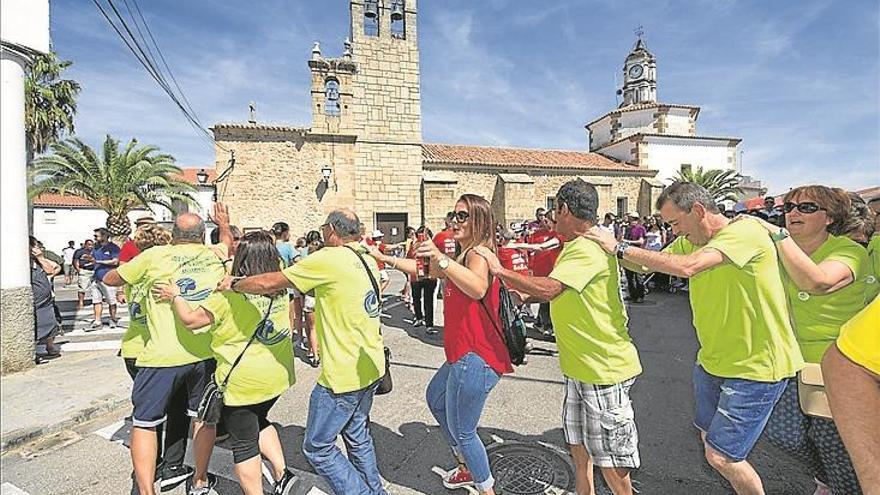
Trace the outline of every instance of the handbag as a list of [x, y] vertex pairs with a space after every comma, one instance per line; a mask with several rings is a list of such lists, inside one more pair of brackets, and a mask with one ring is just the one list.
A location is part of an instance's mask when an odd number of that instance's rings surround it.
[[[390, 362], [392, 354], [388, 347], [384, 345], [383, 349], [385, 358], [385, 374], [379, 379], [375, 394], [378, 395], [384, 395], [390, 393], [393, 388], [393, 381], [391, 373]], [[382, 302], [381, 295], [378, 284], [363, 256], [356, 250], [350, 246], [346, 245], [345, 247], [351, 250], [359, 259], [363, 265], [372, 285], [377, 298], [377, 303], [381, 309]], [[381, 337], [381, 322], [379, 332]]]
[[821, 368], [818, 363], [807, 363], [805, 367], [798, 373], [797, 380], [799, 404], [804, 414], [811, 416], [827, 419], [833, 419], [825, 390]]
[[255, 339], [261, 328], [263, 328], [271, 312], [275, 297], [270, 300], [269, 305], [262, 319], [259, 323], [245, 347], [233, 363], [221, 385], [217, 385], [216, 380], [216, 374], [207, 385], [201, 397], [197, 411], [196, 419], [201, 422], [211, 425], [215, 425], [219, 422], [224, 404], [224, 394], [232, 372], [239, 363], [247, 350]]
[[513, 302], [509, 292], [504, 284], [500, 282], [499, 295], [499, 317], [501, 324], [501, 328], [496, 324], [484, 300], [480, 298], [480, 303], [489, 318], [492, 325], [499, 334], [507, 349], [512, 364], [518, 366], [525, 363], [526, 345], [526, 328], [520, 312]]

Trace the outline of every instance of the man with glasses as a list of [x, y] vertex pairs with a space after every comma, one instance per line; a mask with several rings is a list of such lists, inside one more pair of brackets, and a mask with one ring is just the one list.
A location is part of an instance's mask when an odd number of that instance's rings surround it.
[[618, 241], [605, 232], [594, 228], [584, 235], [623, 260], [627, 268], [662, 272], [690, 279], [690, 297], [694, 324], [700, 345], [693, 373], [695, 404], [695, 424], [704, 443], [705, 456], [710, 465], [730, 482], [737, 494], [764, 494], [761, 478], [746, 459], [760, 436], [787, 383], [804, 365], [790, 320], [787, 300], [773, 239], [758, 222], [744, 221], [732, 223], [719, 212], [710, 193], [701, 186], [686, 181], [668, 186], [657, 200], [657, 209], [679, 237], [661, 252], [646, 250]]
[[759, 216], [772, 224], [782, 227], [785, 221], [784, 216], [775, 206], [775, 198], [772, 196], [768, 196], [764, 198], [764, 209], [759, 211]]
[[102, 299], [106, 300], [109, 307], [110, 318], [109, 323], [110, 328], [116, 328], [118, 323], [117, 314], [117, 296], [115, 287], [106, 285], [102, 280], [104, 275], [119, 265], [120, 248], [110, 240], [110, 233], [105, 227], [94, 230], [95, 245], [92, 251], [92, 257], [95, 265], [94, 270], [94, 280], [91, 289], [94, 319], [87, 331], [93, 331], [103, 327], [102, 316], [103, 308]]

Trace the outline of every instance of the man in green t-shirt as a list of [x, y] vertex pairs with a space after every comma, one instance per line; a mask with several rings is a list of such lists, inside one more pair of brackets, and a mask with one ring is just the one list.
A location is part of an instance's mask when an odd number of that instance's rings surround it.
[[738, 494], [764, 494], [760, 477], [746, 459], [762, 432], [789, 379], [804, 366], [790, 321], [785, 291], [773, 240], [757, 222], [731, 222], [720, 213], [710, 193], [704, 188], [693, 183], [679, 182], [667, 187], [658, 198], [656, 205], [665, 221], [669, 223], [678, 238], [661, 252], [645, 250], [622, 243], [598, 229], [592, 229], [585, 235], [622, 260], [627, 268], [661, 272], [690, 279], [690, 297], [694, 322], [700, 346], [693, 374], [695, 400], [695, 426], [701, 430], [707, 462], [729, 481]]
[[[304, 454], [316, 471], [326, 479], [335, 493], [386, 494], [378, 469], [373, 441], [369, 431], [369, 416], [374, 394], [385, 368], [383, 341], [380, 333], [379, 306], [380, 296], [374, 289], [371, 277], [377, 282], [379, 275], [377, 265], [360, 244], [360, 221], [354, 212], [342, 209], [331, 212], [321, 227], [326, 246], [282, 271], [241, 278], [227, 278], [219, 288], [249, 294], [270, 294], [286, 288], [294, 288], [303, 293], [315, 291], [316, 328], [321, 355], [322, 371], [311, 394], [306, 430], [302, 448]], [[346, 440], [348, 459], [344, 456], [335, 443], [340, 434]]]
[[[153, 495], [158, 445], [156, 426], [164, 422], [167, 415], [176, 413], [167, 409], [173, 404], [171, 398], [184, 386], [186, 390], [188, 414], [194, 417], [207, 384], [212, 380], [215, 365], [210, 345], [210, 333], [189, 331], [176, 318], [169, 304], [147, 296], [143, 301], [149, 336], [136, 362], [137, 370], [132, 391], [133, 419], [131, 451], [135, 476], [141, 495]], [[102, 280], [107, 286], [135, 285], [147, 292], [155, 283], [166, 283], [170, 280], [179, 287], [181, 297], [190, 304], [196, 304], [210, 296], [226, 273], [223, 263], [214, 250], [204, 245], [205, 223], [198, 215], [186, 213], [178, 216], [173, 229], [171, 245], [156, 246], [143, 252], [124, 265], [107, 273]], [[206, 493], [216, 482], [216, 478], [206, 471], [216, 433], [214, 426], [195, 421], [193, 425], [193, 437], [195, 457], [195, 473], [185, 473], [193, 476], [191, 493]]]
[[576, 467], [577, 493], [593, 493], [592, 464], [599, 467], [608, 486], [618, 495], [632, 493], [630, 470], [639, 467], [638, 437], [629, 393], [637, 375], [642, 371], [637, 351], [628, 333], [626, 313], [619, 292], [619, 270], [616, 258], [581, 236], [596, 224], [598, 197], [595, 187], [580, 179], [565, 183], [556, 194], [556, 230], [567, 240], [548, 277], [530, 277], [503, 268], [491, 250], [477, 247], [475, 251], [487, 258], [490, 271], [512, 289], [529, 296], [527, 302], [550, 302], [550, 313], [559, 351], [560, 366], [564, 375], [566, 392], [563, 408], [563, 430]]

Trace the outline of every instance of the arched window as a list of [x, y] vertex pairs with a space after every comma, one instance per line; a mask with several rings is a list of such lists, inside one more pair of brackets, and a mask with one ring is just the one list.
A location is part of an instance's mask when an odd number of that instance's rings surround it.
[[404, 0], [391, 0], [391, 12], [390, 16], [391, 24], [390, 29], [392, 37], [400, 39], [405, 39], [405, 33], [406, 29], [405, 22], [405, 5]]
[[365, 0], [364, 5], [364, 17], [363, 21], [364, 35], [369, 36], [379, 36], [379, 17], [380, 13], [378, 0]]
[[339, 89], [339, 83], [334, 79], [328, 79], [325, 83], [325, 115], [339, 116], [341, 111]]

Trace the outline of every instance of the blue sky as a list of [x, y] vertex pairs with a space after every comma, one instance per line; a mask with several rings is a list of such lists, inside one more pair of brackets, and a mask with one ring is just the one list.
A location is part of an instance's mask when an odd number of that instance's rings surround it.
[[[658, 91], [661, 102], [700, 105], [699, 134], [742, 137], [744, 173], [763, 179], [773, 193], [810, 181], [855, 189], [880, 184], [880, 14], [876, 0], [832, 1], [828, 0], [770, 1], [753, 0], [629, 1], [421, 0], [419, 7], [423, 135], [425, 142], [573, 149], [588, 147], [584, 124], [616, 107], [615, 80], [634, 41], [634, 27], [644, 25], [646, 43], [658, 60]], [[350, 26], [347, 0], [202, 1], [140, 0], [141, 8], [177, 79], [204, 124], [246, 121], [248, 100], [256, 101], [259, 122], [310, 124], [308, 59], [313, 41], [320, 40], [325, 56], [339, 56]], [[52, 38], [56, 51], [76, 64], [67, 73], [83, 85], [76, 123], [78, 136], [96, 146], [107, 132], [121, 139], [135, 137], [175, 156], [181, 166], [211, 166], [215, 156], [112, 31], [92, 3], [80, 0], [56, 0], [51, 3]]]

